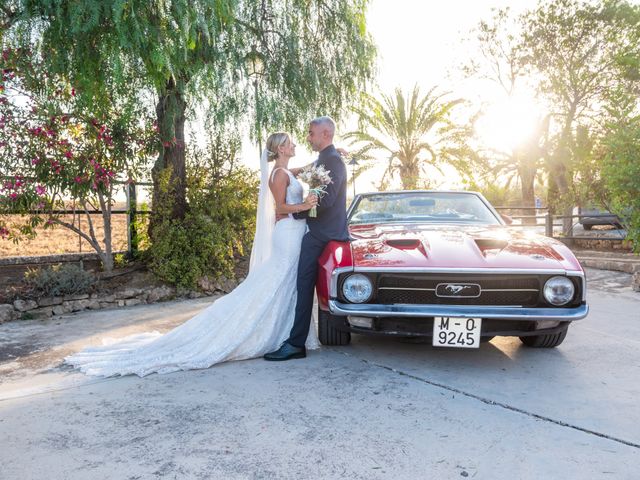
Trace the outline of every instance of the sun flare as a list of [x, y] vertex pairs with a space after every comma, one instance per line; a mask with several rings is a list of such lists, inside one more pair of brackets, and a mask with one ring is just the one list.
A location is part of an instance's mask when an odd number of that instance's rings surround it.
[[481, 140], [490, 148], [505, 152], [511, 152], [528, 140], [535, 131], [541, 119], [541, 108], [532, 97], [514, 97], [492, 104], [486, 109], [486, 113], [480, 118], [476, 127], [476, 131]]

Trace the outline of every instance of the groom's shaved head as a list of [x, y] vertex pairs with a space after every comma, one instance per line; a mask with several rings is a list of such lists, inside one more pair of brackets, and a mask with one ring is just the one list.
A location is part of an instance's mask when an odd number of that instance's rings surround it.
[[320, 126], [327, 129], [332, 138], [335, 133], [336, 126], [334, 121], [331, 117], [327, 116], [322, 116], [316, 118], [310, 122], [311, 125], [315, 125]]
[[334, 120], [328, 116], [321, 116], [311, 121], [309, 125], [309, 130], [307, 139], [313, 150], [318, 152], [322, 150], [333, 143], [333, 139], [336, 129]]

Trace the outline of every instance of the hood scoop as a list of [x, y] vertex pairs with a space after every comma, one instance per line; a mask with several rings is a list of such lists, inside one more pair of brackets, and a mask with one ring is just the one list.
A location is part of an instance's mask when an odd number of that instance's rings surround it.
[[422, 246], [422, 242], [418, 239], [390, 239], [386, 241], [386, 244], [392, 247], [399, 249], [411, 250], [416, 249]]
[[420, 252], [418, 253], [426, 258], [428, 257], [427, 250], [427, 246], [421, 239], [417, 238], [396, 238], [394, 239], [387, 239], [385, 242], [387, 246], [400, 250], [406, 251], [408, 254], [412, 254], [415, 252]]
[[487, 238], [489, 239], [483, 239], [475, 239], [474, 240], [478, 247], [481, 251], [490, 250], [496, 249], [501, 250], [508, 246], [509, 242], [505, 240], [499, 239]]

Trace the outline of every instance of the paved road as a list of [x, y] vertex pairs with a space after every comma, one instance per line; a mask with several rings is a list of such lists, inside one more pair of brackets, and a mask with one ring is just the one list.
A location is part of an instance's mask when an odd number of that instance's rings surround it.
[[141, 378], [94, 379], [60, 366], [60, 358], [86, 344], [147, 329], [167, 330], [206, 306], [208, 299], [81, 314], [55, 320], [14, 322], [0, 326], [0, 479], [139, 479], [166, 478], [273, 479], [290, 478], [417, 479], [421, 478], [534, 479], [640, 479], [640, 383], [640, 296], [628, 287], [630, 275], [589, 269], [591, 315], [572, 326], [564, 345], [552, 350], [524, 349], [516, 338], [496, 339], [475, 351], [441, 350], [422, 344], [408, 344], [389, 339], [358, 338], [347, 348], [323, 348], [301, 361], [270, 363], [260, 359], [220, 365], [209, 369]]

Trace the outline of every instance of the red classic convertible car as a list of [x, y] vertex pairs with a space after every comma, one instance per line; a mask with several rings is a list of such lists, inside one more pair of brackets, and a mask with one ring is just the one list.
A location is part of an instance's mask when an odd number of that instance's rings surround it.
[[588, 312], [585, 275], [579, 263], [569, 249], [557, 240], [507, 226], [505, 221], [481, 194], [473, 192], [445, 191], [404, 191], [358, 194], [348, 211], [351, 242], [330, 242], [319, 261], [317, 289], [319, 303], [318, 322], [320, 341], [326, 345], [347, 345], [352, 333], [409, 337], [431, 337], [434, 346], [473, 348], [495, 336], [518, 336], [525, 345], [532, 347], [557, 347], [564, 340], [571, 322], [585, 317]]

